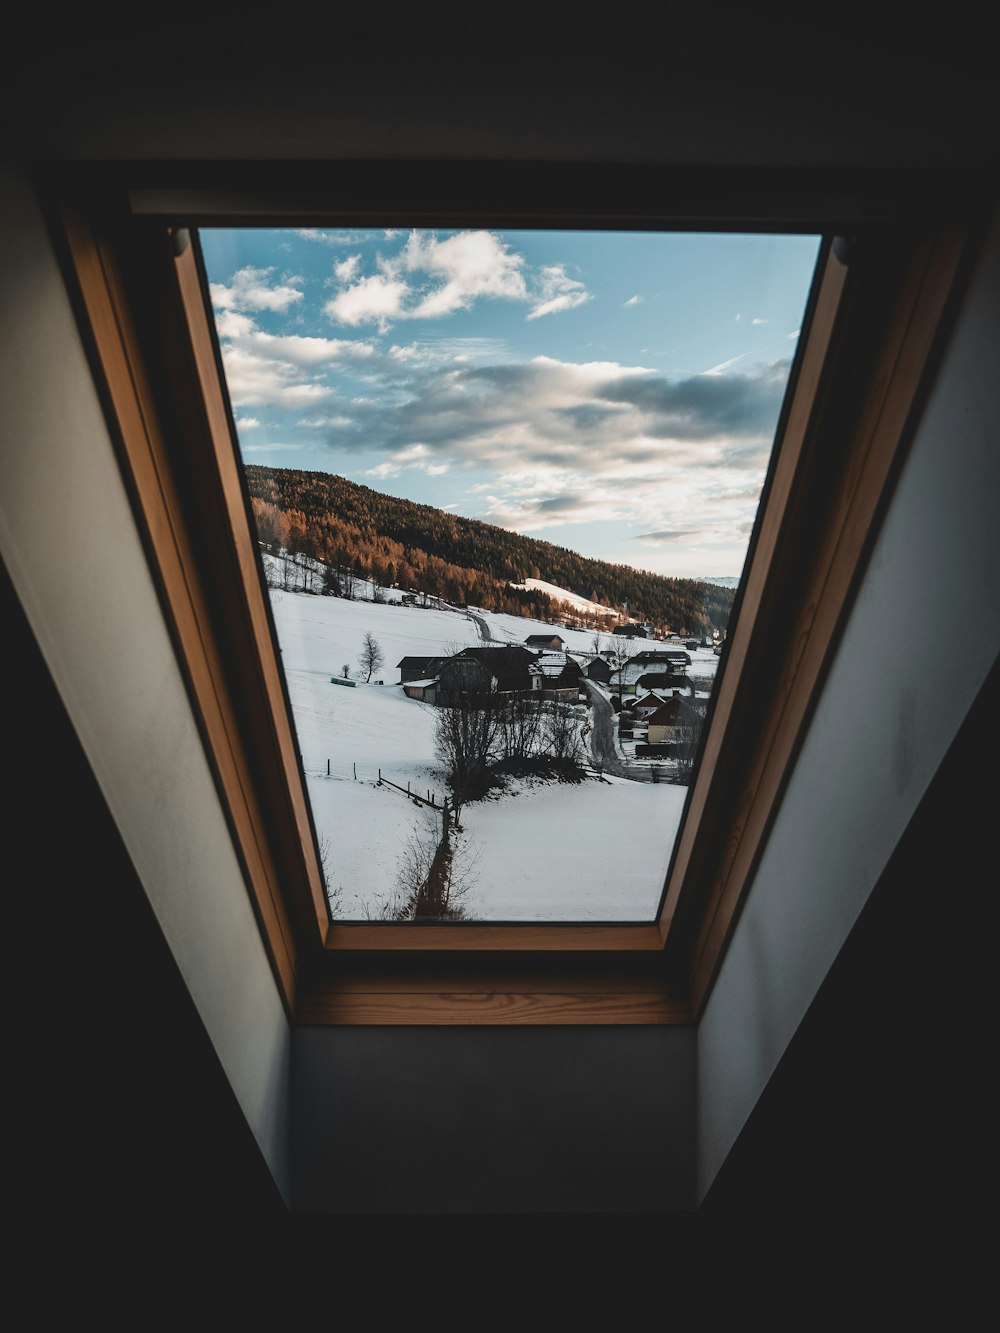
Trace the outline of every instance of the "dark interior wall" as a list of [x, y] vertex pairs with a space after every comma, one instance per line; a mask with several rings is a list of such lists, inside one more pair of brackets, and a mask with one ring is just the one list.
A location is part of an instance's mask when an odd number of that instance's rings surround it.
[[309, 1028], [296, 1031], [293, 1046], [293, 1207], [306, 1213], [638, 1213], [694, 1210], [694, 1033], [691, 1027], [485, 1028]]

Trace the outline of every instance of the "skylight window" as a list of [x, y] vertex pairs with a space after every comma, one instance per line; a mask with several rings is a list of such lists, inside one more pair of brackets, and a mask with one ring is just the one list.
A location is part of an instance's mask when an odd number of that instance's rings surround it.
[[199, 233], [239, 447], [333, 922], [652, 923], [661, 912], [667, 875], [705, 739], [734, 604], [769, 466], [819, 250], [819, 236], [724, 233], [327, 228], [205, 228]]

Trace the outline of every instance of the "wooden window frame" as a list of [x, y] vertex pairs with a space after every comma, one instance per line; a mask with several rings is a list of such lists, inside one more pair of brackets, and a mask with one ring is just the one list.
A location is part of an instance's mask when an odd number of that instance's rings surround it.
[[[705, 174], [602, 168], [545, 169], [487, 164], [452, 164], [351, 164], [259, 167], [127, 166], [46, 182], [50, 214], [141, 534], [280, 993], [290, 1018], [300, 1024], [691, 1023], [701, 1013], [749, 888], [903, 458], [976, 232], [976, 202], [951, 182], [948, 209], [918, 208], [908, 183], [843, 183], [838, 191], [737, 173]], [[211, 320], [190, 228], [198, 225], [361, 225], [644, 228], [817, 232], [826, 237], [751, 549], [702, 754], [671, 865], [662, 912], [652, 925], [330, 924], [313, 828]], [[532, 200], [515, 210], [501, 200]]]

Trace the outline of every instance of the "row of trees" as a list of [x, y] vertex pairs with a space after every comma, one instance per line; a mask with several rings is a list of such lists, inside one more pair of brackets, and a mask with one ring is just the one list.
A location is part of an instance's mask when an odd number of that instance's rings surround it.
[[470, 691], [459, 694], [449, 706], [437, 707], [435, 722], [435, 756], [446, 769], [457, 806], [482, 798], [495, 783], [496, 774], [507, 772], [546, 771], [571, 781], [582, 777], [585, 752], [579, 722], [572, 709], [558, 702], [542, 700], [536, 692], [503, 693]]

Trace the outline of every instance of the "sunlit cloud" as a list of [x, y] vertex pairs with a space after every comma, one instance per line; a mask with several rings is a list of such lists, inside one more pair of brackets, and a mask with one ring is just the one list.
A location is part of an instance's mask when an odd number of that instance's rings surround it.
[[540, 296], [536, 304], [525, 318], [531, 320], [577, 307], [588, 302], [591, 298], [583, 283], [568, 276], [563, 265], [554, 265], [543, 268], [540, 277]]
[[640, 295], [636, 294], [630, 297], [623, 303], [625, 307], [632, 307], [643, 303], [644, 298]]
[[[374, 323], [382, 333], [398, 321], [439, 319], [471, 308], [477, 301], [485, 299], [525, 303], [531, 306], [526, 318], [534, 319], [579, 307], [592, 299], [583, 282], [570, 276], [562, 264], [547, 265], [532, 273], [523, 256], [494, 233], [483, 229], [459, 232], [440, 238], [433, 232], [411, 230], [402, 247], [392, 254], [380, 254], [375, 261], [377, 272], [361, 273], [361, 257], [353, 254], [333, 267], [339, 290], [326, 304], [323, 311], [331, 320], [353, 327]], [[390, 229], [385, 238], [392, 240], [398, 235]]]
[[356, 275], [361, 262], [361, 254], [354, 254], [335, 264], [333, 271], [337, 279], [342, 283], [349, 283]]
[[384, 333], [392, 321], [401, 317], [404, 300], [410, 294], [406, 282], [378, 273], [361, 278], [355, 284], [346, 287], [327, 302], [323, 309], [325, 314], [334, 321], [353, 327], [372, 322]]
[[271, 405], [297, 410], [316, 406], [334, 397], [334, 389], [303, 376], [301, 368], [290, 362], [263, 357], [238, 347], [226, 344], [222, 349], [227, 381], [232, 401], [237, 407]]
[[268, 278], [274, 271], [273, 267], [257, 268], [248, 266], [235, 272], [227, 283], [210, 283], [210, 294], [214, 306], [223, 311], [258, 310], [286, 312], [290, 306], [302, 301], [304, 294], [300, 288], [280, 283], [274, 284], [268, 282]]

